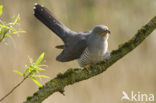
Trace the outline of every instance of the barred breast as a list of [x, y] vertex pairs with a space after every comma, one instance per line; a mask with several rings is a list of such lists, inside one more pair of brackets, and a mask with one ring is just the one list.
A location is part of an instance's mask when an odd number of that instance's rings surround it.
[[90, 58], [90, 54], [88, 50], [88, 48], [86, 48], [78, 60], [78, 63], [80, 67], [84, 67], [84, 66], [89, 64], [90, 60], [89, 62]]
[[[81, 55], [79, 59], [78, 58], [78, 63], [80, 67], [83, 67], [87, 65], [99, 63], [98, 62], [104, 61], [103, 60], [108, 58], [110, 53], [109, 53], [108, 49], [108, 45], [107, 41], [103, 43], [98, 45], [98, 46], [94, 44], [92, 44], [92, 45], [87, 47]], [[96, 44], [98, 44], [97, 42]], [[88, 48], [89, 47], [91, 48]]]

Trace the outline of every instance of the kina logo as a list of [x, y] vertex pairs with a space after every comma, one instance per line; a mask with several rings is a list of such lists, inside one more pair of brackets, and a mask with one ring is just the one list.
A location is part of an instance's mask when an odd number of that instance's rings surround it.
[[131, 91], [129, 96], [125, 91], [122, 91], [123, 96], [121, 97], [121, 101], [127, 100], [128, 101], [132, 101], [136, 102], [134, 101], [139, 102], [154, 102], [154, 94], [150, 93], [146, 94], [148, 93], [146, 93], [137, 92]]

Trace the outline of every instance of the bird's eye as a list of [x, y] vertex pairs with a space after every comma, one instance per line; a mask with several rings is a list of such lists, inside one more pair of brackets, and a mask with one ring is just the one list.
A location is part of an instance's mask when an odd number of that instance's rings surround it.
[[97, 30], [96, 33], [100, 34], [105, 33], [103, 31], [99, 30]]

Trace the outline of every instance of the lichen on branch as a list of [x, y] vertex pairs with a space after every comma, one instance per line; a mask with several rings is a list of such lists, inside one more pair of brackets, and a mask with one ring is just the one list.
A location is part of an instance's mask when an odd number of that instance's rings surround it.
[[46, 83], [43, 87], [39, 88], [39, 90], [34, 93], [33, 96], [27, 98], [27, 100], [23, 103], [40, 103], [54, 93], [57, 92], [63, 93], [64, 91], [65, 86], [67, 86], [75, 83], [80, 81], [88, 79], [101, 73], [108, 69], [108, 67], [109, 67], [124, 56], [130, 52], [134, 49], [140, 44], [142, 43], [144, 39], [152, 33], [156, 27], [156, 16], [148, 22], [145, 26], [141, 27], [135, 35], [129, 40], [121, 45], [120, 45], [118, 49], [112, 51], [111, 54], [111, 58], [106, 62], [102, 62], [95, 65], [92, 65], [88, 70], [84, 69], [74, 68], [76, 69], [69, 69], [64, 73], [60, 73], [53, 79]]

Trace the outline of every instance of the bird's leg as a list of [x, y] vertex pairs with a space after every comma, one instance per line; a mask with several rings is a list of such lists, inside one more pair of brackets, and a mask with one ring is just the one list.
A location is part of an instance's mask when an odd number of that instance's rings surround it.
[[105, 62], [107, 62], [107, 59], [102, 60]]
[[102, 61], [107, 62], [111, 57], [110, 52], [108, 50], [107, 52], [104, 56], [103, 58], [105, 59]]
[[104, 60], [102, 61], [107, 62], [110, 58], [110, 57], [108, 58], [104, 58]]

